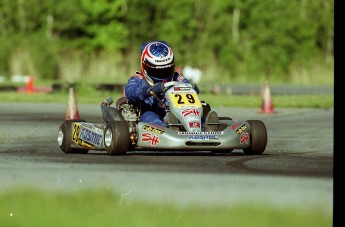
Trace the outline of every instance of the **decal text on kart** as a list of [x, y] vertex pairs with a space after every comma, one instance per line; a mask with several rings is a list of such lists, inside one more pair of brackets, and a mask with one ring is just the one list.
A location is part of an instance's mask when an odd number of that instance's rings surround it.
[[160, 141], [159, 142], [159, 137], [151, 134], [152, 133], [143, 133], [142, 135], [142, 139], [140, 139], [144, 142], [148, 141], [152, 143], [151, 144], [152, 146], [156, 146]]
[[240, 128], [236, 130], [237, 135], [238, 134], [241, 134], [246, 128], [247, 130], [247, 125], [245, 124], [243, 124]]
[[[85, 145], [89, 147], [91, 147], [87, 145], [90, 144], [97, 146], [101, 146], [103, 135], [93, 131], [85, 126], [78, 123], [75, 123], [74, 126], [73, 137], [73, 141], [81, 145]], [[84, 143], [82, 142], [86, 142], [86, 144]]]
[[214, 139], [218, 139], [218, 136], [216, 135], [192, 135], [194, 136], [189, 136], [188, 139], [193, 140], [207, 140]]
[[164, 132], [164, 131], [148, 125], [144, 125], [142, 128], [149, 131], [159, 134], [161, 134], [161, 136]]

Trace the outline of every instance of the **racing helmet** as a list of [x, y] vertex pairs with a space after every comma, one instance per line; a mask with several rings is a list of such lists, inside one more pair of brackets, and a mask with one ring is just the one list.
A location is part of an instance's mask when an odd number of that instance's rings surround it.
[[147, 42], [142, 45], [141, 50], [141, 73], [147, 81], [151, 86], [159, 82], [164, 82], [171, 81], [173, 77], [174, 73], [174, 58], [172, 50], [170, 46], [166, 42], [162, 41], [150, 41], [152, 42]]

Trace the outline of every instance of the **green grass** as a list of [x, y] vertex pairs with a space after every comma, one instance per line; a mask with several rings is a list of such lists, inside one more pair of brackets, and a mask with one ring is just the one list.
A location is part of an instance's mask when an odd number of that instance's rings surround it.
[[108, 190], [90, 190], [78, 191], [67, 193], [60, 192], [56, 193], [50, 193], [32, 189], [16, 189], [0, 193], [0, 226], [35, 226], [66, 227], [71, 226], [76, 227], [80, 226], [84, 227], [103, 226], [124, 226], [128, 227], [135, 226], [141, 227], [164, 226], [182, 226], [187, 227], [191, 226], [204, 227], [216, 226], [257, 227], [274, 227], [279, 226], [290, 227], [301, 227], [305, 226], [322, 227], [332, 226], [332, 215], [324, 212], [316, 207], [314, 210], [307, 210], [292, 208], [285, 208], [277, 207], [265, 204], [241, 204], [229, 207], [180, 207], [169, 205], [146, 204], [139, 202], [121, 201], [121, 197]]
[[[334, 108], [334, 94], [316, 94], [314, 95], [279, 95], [271, 96], [274, 107], [279, 108]], [[201, 100], [208, 102], [212, 107], [249, 107], [260, 108], [264, 99], [259, 95], [232, 95], [222, 94], [216, 95], [209, 93], [201, 93], [200, 96]], [[60, 103], [67, 103], [69, 94], [67, 90], [51, 93], [32, 93], [30, 94], [18, 92], [0, 92], [0, 101], [5, 102], [37, 102]], [[107, 97], [111, 96], [114, 100], [114, 102], [121, 96], [121, 92], [101, 91], [88, 87], [77, 87], [75, 91], [77, 103], [84, 104], [90, 104], [94, 103], [97, 104]]]

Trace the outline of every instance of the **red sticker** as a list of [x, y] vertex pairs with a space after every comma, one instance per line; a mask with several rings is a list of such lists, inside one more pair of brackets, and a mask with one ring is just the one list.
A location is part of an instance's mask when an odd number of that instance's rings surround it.
[[241, 144], [245, 143], [248, 144], [249, 142], [249, 136], [248, 132], [244, 132], [246, 133], [241, 134], [240, 138], [240, 142]]
[[185, 117], [191, 114], [194, 114], [196, 116], [200, 116], [200, 111], [197, 109], [187, 109], [183, 111], [182, 110], [182, 115]]
[[200, 122], [189, 122], [189, 126], [192, 128], [200, 128]]
[[146, 142], [148, 141], [152, 143], [151, 144], [152, 146], [156, 146], [160, 141], [159, 142], [159, 137], [151, 134], [152, 133], [142, 133], [141, 137], [142, 135], [141, 141]]

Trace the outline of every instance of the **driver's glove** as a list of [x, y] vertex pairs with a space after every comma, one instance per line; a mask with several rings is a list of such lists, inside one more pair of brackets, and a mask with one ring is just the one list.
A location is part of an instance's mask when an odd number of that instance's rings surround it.
[[141, 92], [144, 98], [145, 99], [151, 96], [152, 96], [152, 92], [157, 96], [160, 98], [162, 98], [164, 95], [164, 91], [165, 93], [166, 88], [165, 88], [163, 83], [159, 82], [152, 86], [148, 85], [144, 86], [141, 90]]
[[151, 87], [147, 90], [150, 95], [151, 90], [156, 96], [157, 96], [161, 98], [162, 97], [164, 96], [164, 91], [165, 93], [166, 88], [165, 88], [163, 83], [159, 82], [160, 83], [157, 83]]

